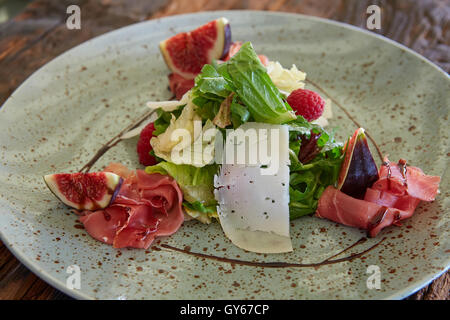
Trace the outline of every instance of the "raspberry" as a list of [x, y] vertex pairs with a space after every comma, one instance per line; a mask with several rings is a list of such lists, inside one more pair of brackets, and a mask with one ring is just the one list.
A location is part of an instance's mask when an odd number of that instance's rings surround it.
[[319, 94], [315, 92], [308, 90], [302, 89], [298, 89], [291, 92], [287, 99], [288, 104], [290, 105], [297, 115], [301, 115], [309, 122], [318, 119], [322, 115], [325, 106], [325, 102]]
[[137, 145], [137, 152], [139, 156], [139, 162], [143, 165], [147, 166], [156, 164], [157, 163], [155, 158], [148, 153], [152, 150], [152, 148], [150, 144], [150, 140], [153, 135], [153, 131], [155, 130], [154, 125], [155, 124], [151, 123], [144, 127], [145, 128], [141, 131], [140, 136]]

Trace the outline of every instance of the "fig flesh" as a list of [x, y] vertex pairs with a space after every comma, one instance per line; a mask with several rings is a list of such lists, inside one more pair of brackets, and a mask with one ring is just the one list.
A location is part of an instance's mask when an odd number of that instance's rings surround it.
[[47, 186], [57, 198], [70, 207], [79, 210], [96, 210], [105, 208], [113, 201], [121, 186], [122, 182], [122, 178], [114, 173], [106, 172], [98, 172], [94, 173], [65, 173], [45, 175], [44, 180]]
[[363, 199], [367, 188], [370, 188], [379, 177], [377, 167], [369, 148], [366, 136], [363, 128], [359, 128], [348, 141], [345, 148], [345, 154], [339, 175], [337, 188], [347, 195], [357, 199]]
[[196, 75], [200, 73], [202, 68], [205, 64], [209, 64], [214, 60], [220, 59], [227, 55], [231, 42], [231, 30], [229, 22], [226, 18], [219, 18], [204, 25], [192, 31], [180, 33], [159, 43], [160, 49], [167, 65], [172, 72], [186, 79], [193, 79]]

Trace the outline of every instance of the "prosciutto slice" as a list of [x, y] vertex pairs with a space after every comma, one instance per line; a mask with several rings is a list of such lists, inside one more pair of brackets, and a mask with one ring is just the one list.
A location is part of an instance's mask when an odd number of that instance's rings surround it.
[[169, 80], [169, 87], [173, 94], [175, 94], [177, 100], [181, 100], [184, 94], [188, 91], [193, 87], [194, 87], [195, 83], [194, 79], [186, 79], [181, 76], [181, 75], [173, 73], [172, 73], [168, 76]]
[[398, 225], [401, 220], [411, 217], [420, 200], [407, 196], [399, 198], [374, 190], [371, 200], [375, 202], [353, 198], [347, 195], [333, 187], [329, 186], [323, 193], [319, 201], [316, 215], [345, 225], [367, 230], [370, 237], [374, 237], [384, 228], [393, 224]]
[[86, 230], [93, 238], [112, 245], [116, 248], [130, 247], [139, 248], [148, 248], [157, 236], [166, 236], [175, 233], [181, 225], [184, 219], [182, 208], [182, 194], [178, 185], [171, 177], [159, 174], [148, 174], [142, 170], [132, 171], [119, 164], [112, 164], [104, 170], [118, 174], [125, 180], [113, 203], [105, 209], [91, 212], [87, 211], [79, 218]]
[[345, 225], [367, 230], [370, 237], [374, 237], [384, 228], [391, 225], [400, 225], [400, 221], [411, 217], [421, 200], [426, 201], [433, 201], [438, 191], [440, 177], [425, 175], [420, 168], [406, 166], [406, 161], [400, 160], [398, 164], [390, 163], [387, 157], [380, 170], [380, 178], [372, 187], [367, 189], [365, 195], [364, 200], [356, 199], [331, 186], [326, 189], [319, 200], [316, 216], [334, 221]]
[[432, 176], [424, 174], [422, 170], [419, 168], [411, 166], [406, 166], [406, 160], [401, 160], [397, 163], [391, 163], [386, 157], [379, 171], [380, 179], [371, 187], [380, 190], [388, 191], [395, 195], [401, 196], [406, 195], [425, 201], [433, 201], [438, 191], [440, 180], [440, 176]]

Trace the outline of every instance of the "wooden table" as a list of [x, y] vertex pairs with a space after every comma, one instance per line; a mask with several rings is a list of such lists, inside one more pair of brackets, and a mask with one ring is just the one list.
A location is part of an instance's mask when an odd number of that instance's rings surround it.
[[[450, 4], [449, 0], [324, 0], [226, 0], [79, 0], [39, 0], [30, 3], [22, 13], [12, 20], [0, 25], [0, 106], [13, 91], [32, 73], [45, 63], [74, 46], [100, 34], [143, 20], [184, 13], [211, 10], [246, 9], [294, 12], [337, 20], [365, 28], [367, 16], [366, 10], [369, 5], [376, 4], [381, 8], [381, 29], [377, 32], [406, 45], [437, 64], [447, 72], [450, 72]], [[33, 274], [11, 254], [7, 248], [0, 242], [0, 299], [68, 299], [69, 297], [48, 285]], [[450, 277], [448, 272], [427, 287], [413, 295], [408, 299], [449, 299]], [[66, 9], [71, 4], [80, 5], [82, 26], [81, 30], [67, 30], [65, 23], [67, 18]]]

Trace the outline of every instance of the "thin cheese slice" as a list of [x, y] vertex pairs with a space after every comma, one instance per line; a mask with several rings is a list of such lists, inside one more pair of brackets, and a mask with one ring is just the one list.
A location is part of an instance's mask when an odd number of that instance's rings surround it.
[[250, 128], [263, 129], [273, 129], [278, 130], [278, 138], [274, 141], [271, 135], [258, 134], [257, 144], [267, 143], [269, 151], [273, 143], [277, 146], [277, 169], [275, 174], [264, 174], [261, 165], [270, 166], [270, 163], [259, 163], [255, 165], [235, 164], [222, 164], [220, 173], [215, 176], [215, 196], [218, 203], [218, 211], [220, 222], [225, 234], [236, 246], [249, 251], [261, 253], [279, 253], [293, 251], [289, 231], [289, 134], [286, 126], [257, 123], [247, 123], [239, 128], [245, 130]]

